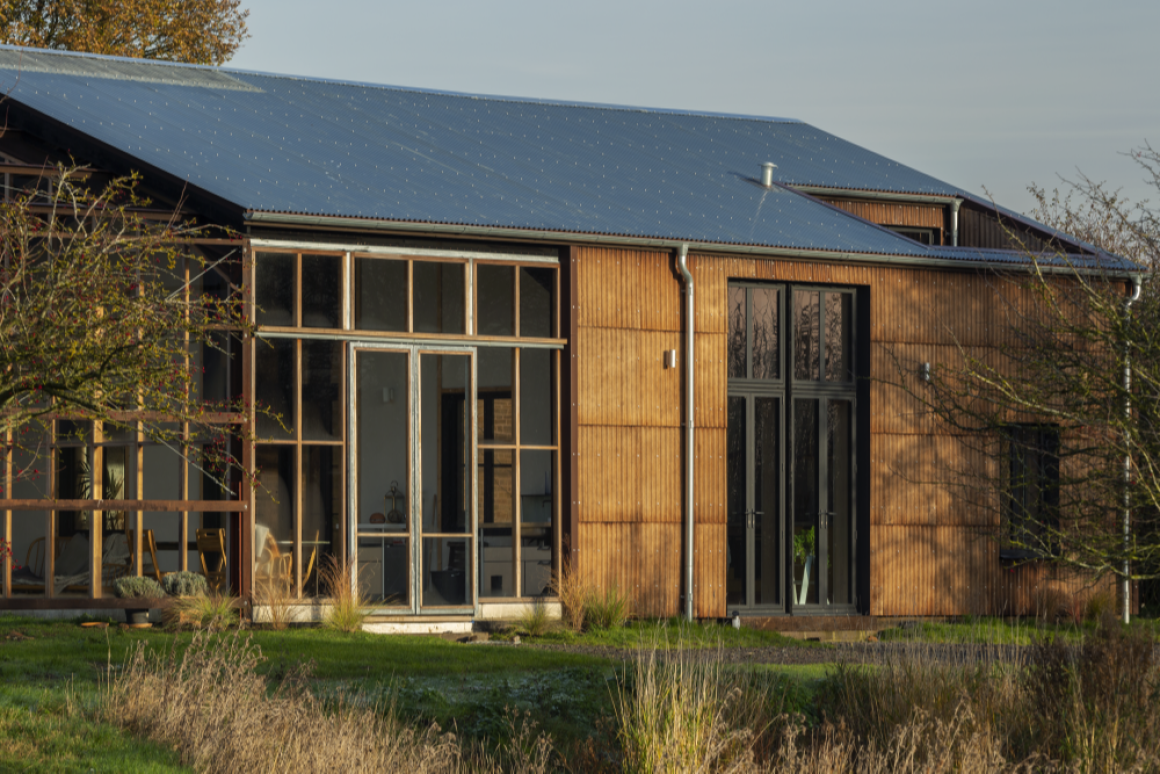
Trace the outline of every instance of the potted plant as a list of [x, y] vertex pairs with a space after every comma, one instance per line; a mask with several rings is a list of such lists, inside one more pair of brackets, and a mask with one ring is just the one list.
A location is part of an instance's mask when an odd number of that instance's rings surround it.
[[[167, 595], [161, 585], [151, 578], [145, 577], [132, 576], [117, 579], [114, 583], [114, 592], [118, 598], [127, 599], [158, 599]], [[131, 624], [148, 624], [149, 607], [143, 608], [126, 608], [126, 621]]]

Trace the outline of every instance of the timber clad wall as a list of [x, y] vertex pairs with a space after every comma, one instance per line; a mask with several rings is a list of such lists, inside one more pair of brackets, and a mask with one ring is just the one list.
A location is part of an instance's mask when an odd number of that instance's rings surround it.
[[937, 205], [882, 202], [859, 200], [823, 199], [829, 203], [841, 209], [871, 222], [884, 225], [917, 227], [937, 229], [941, 240], [946, 218], [945, 207]]
[[[1037, 595], [1046, 589], [1079, 590], [1082, 581], [1037, 566], [1002, 568], [993, 531], [997, 525], [995, 508], [975, 508], [937, 482], [950, 479], [946, 471], [994, 464], [970, 454], [899, 390], [881, 382], [898, 377], [891, 351], [903, 362], [955, 362], [959, 344], [984, 359], [1011, 342], [1007, 302], [1019, 309], [1029, 302], [1017, 288], [1000, 286], [1001, 281], [985, 272], [879, 268], [698, 255], [690, 260], [696, 286], [695, 610], [699, 617], [725, 616], [726, 289], [730, 278], [869, 287], [870, 307], [870, 461], [857, 475], [870, 477], [870, 614], [884, 616], [1034, 613]], [[578, 532], [580, 570], [599, 587], [615, 585], [631, 592], [638, 614], [671, 615], [679, 613], [682, 578], [682, 368], [664, 369], [663, 351], [676, 348], [683, 364], [681, 284], [670, 253], [585, 247], [576, 250], [578, 287]]]

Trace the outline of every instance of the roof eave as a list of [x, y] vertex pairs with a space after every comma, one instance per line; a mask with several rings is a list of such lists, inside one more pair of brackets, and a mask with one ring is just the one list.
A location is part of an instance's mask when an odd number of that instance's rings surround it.
[[[977, 252], [977, 258], [950, 259], [900, 254], [883, 254], [738, 244], [651, 237], [559, 231], [526, 228], [358, 218], [249, 210], [243, 216], [247, 222], [257, 225], [275, 225], [317, 228], [337, 228], [413, 234], [421, 232], [443, 236], [492, 238], [562, 243], [579, 243], [673, 250], [685, 244], [692, 251], [816, 261], [933, 268], [1010, 270], [1020, 268], [1030, 269], [1033, 265], [1030, 261], [1023, 264], [988, 259], [984, 252]], [[1109, 269], [1087, 269], [1065, 265], [1051, 266], [1041, 264], [1039, 269], [1045, 273], [1080, 273], [1130, 277], [1140, 273], [1136, 271]]]

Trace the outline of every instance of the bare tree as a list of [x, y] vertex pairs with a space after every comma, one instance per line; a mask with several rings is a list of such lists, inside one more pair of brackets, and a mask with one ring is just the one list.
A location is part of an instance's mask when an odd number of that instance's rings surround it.
[[[1066, 185], [1064, 196], [1031, 187], [1039, 202], [1034, 217], [1089, 244], [1082, 254], [1026, 252], [1030, 271], [995, 273], [992, 286], [1010, 327], [1012, 346], [984, 351], [960, 345], [953, 360], [924, 366], [896, 356], [897, 384], [962, 440], [965, 459], [978, 461], [941, 474], [945, 484], [976, 507], [995, 510], [996, 537], [1011, 561], [1045, 560], [1085, 571], [1093, 577], [1115, 576], [1126, 590], [1129, 581], [1160, 577], [1160, 285], [1152, 269], [1160, 265], [1160, 212], [1146, 202], [1132, 204], [1102, 184], [1084, 178]], [[1160, 154], [1147, 145], [1131, 154], [1160, 194]], [[1123, 613], [1126, 621], [1131, 599], [1123, 593]]]

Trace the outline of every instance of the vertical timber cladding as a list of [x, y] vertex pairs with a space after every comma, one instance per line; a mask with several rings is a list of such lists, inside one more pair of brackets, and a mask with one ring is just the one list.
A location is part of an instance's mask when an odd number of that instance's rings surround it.
[[[845, 285], [870, 288], [870, 456], [868, 472], [870, 489], [869, 526], [869, 614], [877, 615], [1024, 614], [1033, 610], [1035, 595], [1048, 587], [1071, 591], [1080, 582], [1043, 567], [1012, 572], [999, 566], [995, 509], [973, 507], [950, 492], [945, 471], [993, 464], [972, 455], [900, 390], [883, 382], [898, 378], [891, 352], [901, 361], [954, 363], [962, 346], [981, 359], [1011, 344], [1008, 303], [1027, 304], [1030, 298], [987, 271], [874, 267], [690, 255], [695, 284], [695, 607], [697, 617], [725, 616], [725, 488], [727, 284], [730, 279]], [[647, 615], [678, 615], [683, 567], [682, 533], [682, 286], [670, 252], [577, 247], [578, 473], [580, 572], [598, 586], [630, 590], [636, 612]], [[678, 350], [678, 368], [664, 368], [663, 352]]]

